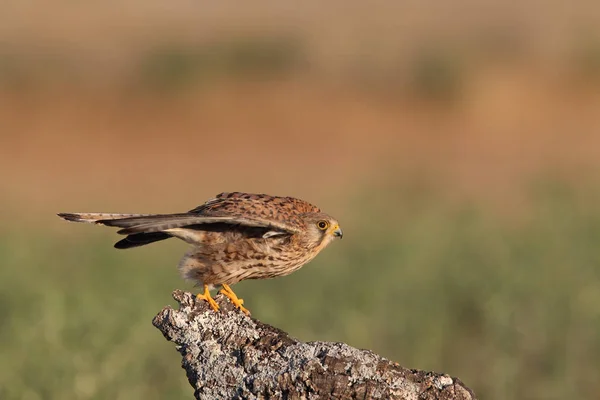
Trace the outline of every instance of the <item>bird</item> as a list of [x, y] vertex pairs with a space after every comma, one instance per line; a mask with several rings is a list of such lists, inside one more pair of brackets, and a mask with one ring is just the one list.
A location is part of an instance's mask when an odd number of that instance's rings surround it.
[[343, 232], [337, 220], [313, 205], [298, 198], [239, 192], [223, 192], [188, 212], [171, 214], [62, 213], [56, 215], [67, 221], [89, 223], [120, 228], [116, 233], [127, 236], [113, 245], [118, 249], [129, 249], [176, 237], [191, 245], [179, 263], [178, 269], [182, 277], [203, 287], [203, 292], [196, 295], [196, 299], [206, 301], [214, 311], [219, 311], [219, 306], [209, 292], [220, 285], [222, 294], [229, 298], [234, 306], [249, 316], [250, 311], [243, 306], [244, 301], [235, 294], [230, 286], [244, 280], [255, 279], [268, 279], [291, 274], [313, 259], [335, 239], [343, 237]]

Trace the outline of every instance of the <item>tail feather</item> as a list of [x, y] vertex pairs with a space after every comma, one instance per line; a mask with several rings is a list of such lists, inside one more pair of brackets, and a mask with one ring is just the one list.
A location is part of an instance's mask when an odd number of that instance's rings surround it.
[[61, 218], [65, 220], [73, 222], [94, 223], [98, 223], [101, 221], [105, 221], [114, 220], [152, 216], [154, 214], [129, 214], [107, 213], [58, 213], [57, 215]]
[[139, 233], [151, 233], [163, 231], [167, 229], [190, 225], [204, 221], [215, 222], [223, 218], [204, 218], [191, 214], [186, 213], [170, 214], [121, 214], [99, 213], [59, 213], [58, 216], [68, 221], [89, 223], [93, 223], [113, 227], [123, 228], [117, 232], [124, 235], [131, 235]]
[[[122, 228], [116, 232], [127, 237], [115, 243], [115, 248], [122, 249], [137, 247], [172, 237], [176, 237], [190, 243], [200, 243], [203, 239], [203, 230], [221, 229], [224, 223], [231, 224], [235, 219], [228, 216], [202, 216], [191, 213], [165, 214], [122, 214], [100, 213], [59, 213], [58, 216], [68, 221], [90, 223]], [[246, 221], [247, 226], [253, 226], [263, 227], [264, 223], [259, 221], [252, 224], [252, 221]], [[206, 228], [199, 229], [200, 224]]]
[[[125, 228], [138, 225], [141, 223], [148, 223], [152, 221], [160, 221], [164, 219], [165, 215], [149, 214], [95, 213], [59, 213], [58, 216], [67, 221], [100, 224]], [[172, 235], [161, 232], [153, 232], [151, 233], [136, 233], [130, 235], [116, 243], [114, 247], [120, 249], [126, 249], [141, 246], [170, 238]]]

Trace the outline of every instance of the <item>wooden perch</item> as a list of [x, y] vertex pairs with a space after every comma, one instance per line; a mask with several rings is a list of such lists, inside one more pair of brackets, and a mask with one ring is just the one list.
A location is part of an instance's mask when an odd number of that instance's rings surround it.
[[419, 400], [432, 399], [475, 399], [475, 395], [458, 379], [444, 374], [406, 369], [367, 350], [359, 350], [343, 343], [317, 342], [304, 343], [290, 337], [287, 333], [249, 317], [233, 308], [228, 299], [221, 295], [215, 297], [221, 308], [221, 312], [213, 312], [204, 301], [196, 301], [194, 294], [176, 290], [172, 295], [180, 305], [178, 310], [166, 306], [154, 319], [153, 323], [167, 339], [175, 343], [183, 357], [182, 364], [197, 399], [411, 399]]

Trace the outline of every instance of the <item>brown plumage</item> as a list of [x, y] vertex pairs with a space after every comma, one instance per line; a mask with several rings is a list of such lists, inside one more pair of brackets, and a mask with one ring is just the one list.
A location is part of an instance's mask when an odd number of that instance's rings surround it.
[[218, 284], [223, 287], [222, 293], [228, 296], [237, 307], [247, 313], [242, 300], [237, 298], [229, 286], [245, 279], [266, 279], [290, 274], [311, 260], [335, 238], [343, 235], [337, 221], [312, 204], [296, 198], [234, 192], [220, 194], [198, 207], [185, 213], [171, 214], [116, 214], [94, 213], [59, 213], [60, 218], [70, 221], [92, 223], [122, 228], [117, 233], [127, 236], [115, 244], [116, 248], [127, 249], [174, 237], [181, 239], [193, 246], [179, 263], [179, 269], [183, 277], [204, 285], [204, 293], [197, 296], [207, 301], [216, 311], [219, 307], [210, 296], [209, 290]]

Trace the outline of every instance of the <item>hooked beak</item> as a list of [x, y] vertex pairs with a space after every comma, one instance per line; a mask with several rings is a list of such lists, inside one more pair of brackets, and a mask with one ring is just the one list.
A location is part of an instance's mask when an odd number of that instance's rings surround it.
[[343, 232], [339, 226], [338, 225], [332, 233], [334, 237], [339, 237], [341, 240], [343, 236]]

